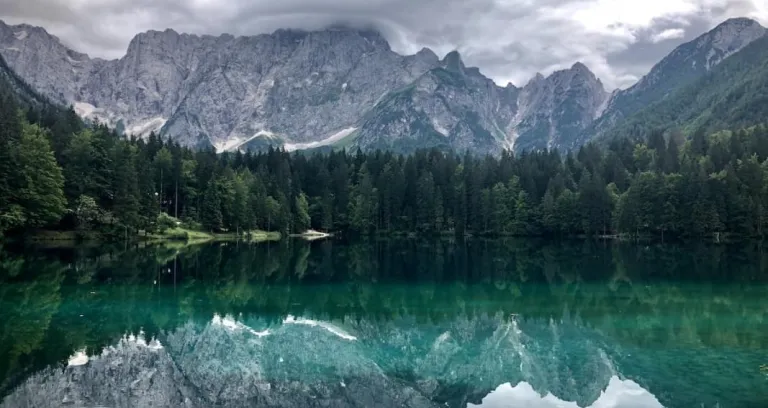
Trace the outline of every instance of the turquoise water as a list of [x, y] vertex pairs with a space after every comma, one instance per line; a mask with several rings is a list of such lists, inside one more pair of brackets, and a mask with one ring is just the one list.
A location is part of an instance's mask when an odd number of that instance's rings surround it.
[[403, 240], [352, 243], [293, 241], [272, 245], [214, 244], [187, 248], [102, 248], [6, 250], [0, 254], [0, 394], [2, 407], [51, 406], [229, 406], [584, 407], [768, 407], [768, 376], [759, 368], [768, 362], [768, 255], [758, 243], [725, 246], [624, 244], [577, 241], [472, 241], [467, 243]]

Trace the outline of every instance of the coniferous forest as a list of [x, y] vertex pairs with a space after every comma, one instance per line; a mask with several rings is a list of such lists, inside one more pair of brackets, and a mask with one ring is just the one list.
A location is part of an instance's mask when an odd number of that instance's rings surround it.
[[573, 153], [542, 151], [496, 157], [478, 157], [434, 150], [403, 156], [385, 152], [313, 152], [290, 153], [280, 150], [218, 154], [211, 150], [191, 150], [152, 135], [147, 140], [125, 139], [104, 126], [85, 126], [71, 109], [20, 109], [10, 92], [0, 92], [0, 230], [9, 235], [37, 229], [92, 231], [121, 238], [125, 232], [154, 231], [167, 227], [163, 213], [177, 217], [187, 228], [218, 232], [258, 230], [300, 232], [311, 228], [345, 234], [425, 234], [551, 236], [627, 234], [669, 236], [710, 236], [724, 233], [741, 236], [763, 236], [768, 219], [764, 209], [768, 203], [768, 127], [763, 126], [708, 134], [700, 130], [687, 139], [677, 132], [652, 132], [642, 144], [625, 137], [615, 137], [605, 145], [590, 144]]

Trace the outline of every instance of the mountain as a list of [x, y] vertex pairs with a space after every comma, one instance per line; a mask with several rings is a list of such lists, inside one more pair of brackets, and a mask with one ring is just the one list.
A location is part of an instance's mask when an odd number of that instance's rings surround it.
[[317, 31], [279, 30], [271, 34], [248, 37], [186, 35], [170, 30], [141, 33], [132, 40], [124, 57], [118, 60], [93, 59], [68, 48], [42, 28], [27, 25], [9, 26], [0, 22], [0, 51], [11, 67], [38, 91], [60, 103], [72, 104], [82, 117], [109, 124], [124, 133], [142, 136], [159, 131], [187, 145], [212, 145], [221, 151], [279, 144], [290, 150], [340, 145], [368, 148], [383, 147], [405, 152], [433, 145], [495, 154], [521, 140], [530, 149], [558, 145], [561, 139], [592, 121], [597, 105], [606, 97], [602, 86], [582, 64], [544, 79], [543, 84], [521, 90], [511, 85], [501, 88], [474, 68], [465, 67], [458, 52], [449, 53], [442, 61], [428, 48], [408, 57], [396, 54], [378, 32], [338, 27]]
[[293, 142], [308, 142], [321, 140], [353, 125], [376, 100], [389, 91], [405, 85], [439, 61], [435, 55], [427, 52], [405, 57], [391, 51], [388, 44], [378, 33], [345, 29], [332, 29], [315, 32], [280, 30], [270, 35], [237, 38], [226, 35], [216, 37], [179, 34], [171, 30], [162, 32], [152, 31], [138, 35], [130, 43], [126, 56], [118, 60], [104, 61], [71, 51], [43, 29], [24, 25], [11, 27], [3, 24], [0, 28], [0, 50], [12, 67], [37, 89], [61, 102], [72, 103], [83, 116], [106, 122], [129, 133], [142, 135], [161, 130], [187, 145], [208, 142], [221, 149], [235, 146], [255, 136], [279, 135]]
[[515, 144], [516, 150], [524, 150], [566, 147], [573, 143], [573, 138], [589, 127], [602, 112], [609, 96], [602, 84], [588, 68], [581, 63], [577, 63], [567, 70], [557, 71], [547, 78], [538, 75], [523, 88], [520, 99], [519, 121], [516, 127], [518, 136]]
[[43, 29], [24, 25], [11, 27], [0, 23], [0, 50], [12, 67], [37, 89], [61, 102], [71, 103], [81, 115], [113, 125], [128, 133], [143, 135], [160, 130], [187, 145], [209, 143], [222, 150], [235, 147], [256, 136], [278, 136], [295, 144], [322, 140], [354, 125], [367, 109], [389, 91], [406, 85], [438, 62], [437, 56], [427, 50], [412, 56], [401, 56], [393, 52], [379, 33], [347, 29], [331, 29], [314, 32], [280, 30], [270, 35], [237, 38], [227, 35], [216, 37], [179, 34], [171, 30], [147, 32], [134, 37], [124, 58], [111, 61], [93, 59], [68, 49]]
[[728, 19], [708, 32], [689, 42], [679, 46], [652, 68], [650, 72], [630, 88], [614, 92], [608, 101], [606, 109], [594, 123], [575, 140], [575, 147], [591, 139], [603, 135], [631, 115], [641, 110], [650, 104], [660, 101], [709, 73], [722, 62], [765, 34], [767, 30], [754, 20], [744, 18]]
[[571, 69], [555, 72], [549, 77], [538, 76], [522, 89], [509, 85], [503, 88], [481, 74], [477, 68], [466, 68], [457, 52], [452, 52], [442, 61], [440, 66], [431, 70], [410, 85], [392, 93], [375, 107], [363, 123], [355, 143], [362, 148], [410, 149], [415, 146], [444, 147], [486, 153], [496, 153], [501, 148], [523, 150], [557, 147], [567, 143], [569, 136], [582, 131], [593, 121], [607, 96], [602, 84], [583, 64], [577, 63]]
[[492, 154], [509, 143], [508, 137], [513, 131], [513, 121], [517, 108], [518, 89], [511, 86], [504, 88], [498, 87], [489, 79], [481, 75], [478, 69], [465, 67], [458, 52], [451, 52], [440, 62], [439, 66], [428, 71], [407, 86], [389, 93], [366, 115], [354, 137], [353, 145], [366, 149], [378, 148], [406, 152], [421, 147], [451, 148]]
[[28, 84], [21, 79], [8, 65], [0, 54], [0, 92], [9, 91], [17, 102], [23, 107], [28, 108], [35, 108], [36, 110], [45, 109], [61, 109], [47, 98], [37, 92]]
[[764, 35], [718, 65], [701, 78], [630, 116], [614, 129], [616, 134], [643, 134], [655, 128], [677, 128], [688, 134], [700, 128], [712, 131], [716, 130], [741, 128], [765, 122], [768, 117], [768, 35]]
[[345, 147], [380, 148], [406, 153], [421, 148], [433, 147], [496, 154], [504, 149], [525, 150], [552, 148], [568, 150], [612, 132], [641, 110], [660, 102], [707, 75], [766, 32], [755, 20], [730, 19], [702, 36], [675, 49], [633, 87], [608, 94], [600, 80], [581, 62], [545, 77], [539, 74], [523, 87], [499, 86], [474, 67], [466, 67], [457, 51], [440, 58], [428, 48], [408, 57], [394, 52], [381, 34], [376, 31], [337, 27], [316, 31], [282, 30], [269, 34], [248, 37], [187, 35], [172, 30], [143, 32], [132, 39], [124, 57], [110, 62], [73, 51], [43, 29], [27, 25], [10, 26], [0, 22], [0, 53], [25, 84], [58, 103], [72, 105], [83, 118], [103, 122], [126, 134], [141, 136], [158, 131], [188, 146], [213, 146], [219, 151], [258, 149], [278, 145], [290, 150]]

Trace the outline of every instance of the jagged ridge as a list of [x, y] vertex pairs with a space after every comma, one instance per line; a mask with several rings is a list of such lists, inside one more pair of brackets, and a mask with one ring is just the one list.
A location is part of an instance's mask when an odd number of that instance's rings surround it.
[[633, 87], [608, 95], [599, 79], [581, 62], [546, 77], [538, 75], [522, 88], [498, 86], [475, 68], [466, 67], [457, 51], [440, 60], [429, 48], [407, 57], [395, 53], [381, 34], [374, 31], [337, 27], [319, 31], [279, 30], [273, 33], [249, 37], [187, 35], [170, 30], [145, 32], [134, 37], [122, 59], [106, 61], [70, 50], [43, 29], [27, 25], [9, 26], [0, 21], [0, 53], [25, 83], [56, 102], [74, 105], [80, 116], [105, 122], [128, 134], [142, 135], [160, 131], [189, 146], [215, 146], [219, 151], [282, 145], [291, 150], [335, 146], [388, 149], [403, 152], [432, 147], [496, 154], [503, 149], [525, 150], [551, 148], [571, 149], [608, 132], [640, 109], [663, 99], [696, 80], [764, 34], [766, 30], [752, 19], [732, 19], [673, 51]]

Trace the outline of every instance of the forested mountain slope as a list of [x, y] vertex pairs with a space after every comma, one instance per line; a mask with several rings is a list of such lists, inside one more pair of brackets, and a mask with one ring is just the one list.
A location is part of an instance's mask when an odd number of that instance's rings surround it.
[[[741, 18], [727, 20], [695, 39], [679, 46], [652, 68], [650, 72], [629, 89], [615, 91], [600, 116], [576, 141], [574, 148], [595, 138], [599, 138], [611, 133], [617, 126], [621, 126], [633, 115], [653, 104], [668, 100], [678, 91], [717, 70], [720, 65], [737, 54], [754, 41], [764, 36], [767, 30], [754, 20]], [[728, 85], [734, 78], [724, 78]], [[667, 119], [657, 121], [665, 126]]]
[[661, 101], [653, 104], [631, 116], [615, 130], [616, 134], [627, 133], [640, 134], [654, 128], [667, 129], [680, 129], [686, 134], [690, 134], [700, 127], [710, 131], [723, 129], [747, 127], [761, 122], [768, 118], [768, 36], [764, 36], [751, 44], [716, 67], [707, 75]]

